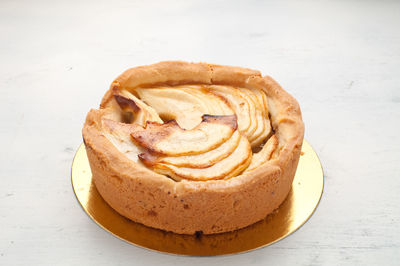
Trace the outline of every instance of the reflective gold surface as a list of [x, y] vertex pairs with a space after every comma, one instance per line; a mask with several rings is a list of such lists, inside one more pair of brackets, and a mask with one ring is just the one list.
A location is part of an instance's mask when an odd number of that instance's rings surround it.
[[312, 214], [318, 205], [323, 189], [323, 171], [318, 157], [308, 142], [304, 141], [301, 157], [291, 191], [282, 205], [273, 213], [263, 220], [246, 228], [232, 232], [213, 235], [205, 235], [197, 236], [177, 234], [147, 227], [129, 220], [115, 212], [100, 196], [92, 180], [90, 168], [83, 143], [79, 148], [75, 156], [72, 166], [72, 184], [77, 198], [86, 213], [101, 227], [117, 237], [137, 246], [168, 253], [184, 255], [209, 256], [238, 253], [251, 250], [271, 244], [283, 238], [292, 233], [302, 225]]

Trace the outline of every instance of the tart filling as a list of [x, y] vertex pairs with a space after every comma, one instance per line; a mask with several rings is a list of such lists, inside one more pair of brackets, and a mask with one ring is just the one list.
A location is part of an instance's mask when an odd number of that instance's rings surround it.
[[[178, 86], [148, 87], [144, 88], [139, 87], [132, 90], [122, 89], [113, 89], [113, 99], [109, 105], [113, 107], [112, 113], [120, 119], [114, 120], [104, 117], [103, 122], [105, 135], [116, 147], [119, 151], [136, 162], [140, 161], [148, 168], [160, 174], [168, 176], [176, 181], [186, 180], [201, 181], [220, 179], [228, 179], [238, 175], [245, 171], [250, 171], [269, 160], [277, 145], [277, 141], [271, 129], [268, 108], [268, 101], [264, 92], [259, 89], [250, 89], [219, 85], [182, 85]], [[266, 141], [270, 138], [276, 141]]]

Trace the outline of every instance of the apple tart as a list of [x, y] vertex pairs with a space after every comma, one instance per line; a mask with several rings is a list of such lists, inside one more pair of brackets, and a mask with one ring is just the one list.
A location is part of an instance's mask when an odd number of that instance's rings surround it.
[[243, 228], [264, 218], [281, 204], [290, 190], [300, 155], [304, 132], [304, 128], [298, 103], [271, 78], [251, 69], [202, 63], [190, 63], [178, 61], [170, 61], [128, 69], [113, 82], [103, 98], [99, 109], [93, 109], [88, 113], [83, 130], [83, 137], [95, 184], [99, 192], [107, 203], [120, 214], [134, 221], [151, 227], [183, 234], [193, 234], [197, 232], [208, 234], [225, 232]]

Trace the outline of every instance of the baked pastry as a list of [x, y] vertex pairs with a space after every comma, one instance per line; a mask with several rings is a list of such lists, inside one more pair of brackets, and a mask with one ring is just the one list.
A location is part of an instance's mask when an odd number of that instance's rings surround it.
[[290, 190], [300, 155], [304, 132], [300, 109], [295, 99], [282, 89], [278, 83], [268, 76], [262, 77], [260, 72], [245, 68], [176, 61], [169, 61], [127, 70], [113, 82], [103, 98], [99, 109], [88, 113], [82, 132], [95, 184], [99, 192], [107, 203], [120, 214], [134, 221], [151, 227], [183, 234], [193, 234], [197, 232], [208, 234], [226, 232], [245, 227], [264, 218], [281, 204]]

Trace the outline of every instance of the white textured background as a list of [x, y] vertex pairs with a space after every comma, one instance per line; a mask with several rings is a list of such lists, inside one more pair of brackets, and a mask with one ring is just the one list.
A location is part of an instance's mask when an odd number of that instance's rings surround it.
[[[26, 1], [0, 0], [0, 265], [202, 265], [398, 265], [400, 258], [400, 41], [400, 2], [372, 1], [277, 1], [273, 3], [261, 1], [118, 1]], [[301, 229], [289, 237], [269, 247], [245, 254], [213, 258], [194, 258], [165, 255], [132, 246], [115, 238], [95, 225], [80, 208], [72, 191], [70, 179], [70, 169], [74, 153], [81, 142], [81, 128], [88, 108], [96, 107], [112, 80], [128, 67], [174, 59], [236, 65], [257, 69], [274, 77], [300, 102], [306, 126], [306, 137], [319, 154], [326, 174], [324, 194], [317, 212]]]

